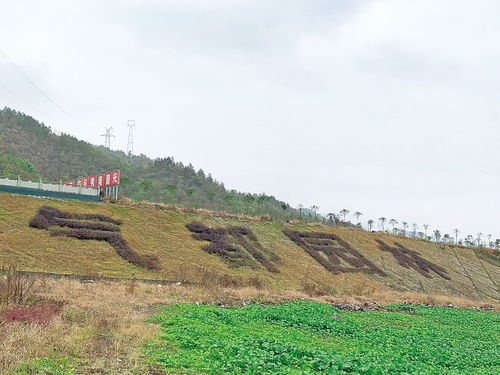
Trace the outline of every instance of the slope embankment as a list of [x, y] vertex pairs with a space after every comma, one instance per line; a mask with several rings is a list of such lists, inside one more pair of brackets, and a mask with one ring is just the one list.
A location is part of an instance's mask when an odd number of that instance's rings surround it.
[[107, 276], [174, 280], [195, 282], [214, 274], [225, 275], [230, 278], [258, 279], [262, 284], [279, 289], [298, 289], [307, 284], [314, 284], [338, 293], [368, 294], [375, 291], [394, 290], [463, 297], [478, 300], [491, 301], [500, 299], [498, 286], [500, 278], [498, 256], [488, 251], [442, 244], [383, 233], [372, 233], [352, 228], [332, 228], [327, 226], [270, 222], [203, 213], [166, 209], [160, 206], [139, 206], [47, 199], [0, 193], [0, 264], [12, 264], [22, 270], [61, 273], [93, 274], [97, 273]]

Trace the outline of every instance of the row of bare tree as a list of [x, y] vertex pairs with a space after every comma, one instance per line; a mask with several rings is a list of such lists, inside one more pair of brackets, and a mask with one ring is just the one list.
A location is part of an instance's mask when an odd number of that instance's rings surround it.
[[[490, 247], [488, 248], [500, 249], [500, 239], [492, 239], [492, 234], [484, 234], [480, 232], [474, 236], [469, 234], [464, 237], [459, 237], [460, 233], [460, 229], [455, 228], [452, 235], [444, 233], [437, 229], [429, 231], [429, 225], [425, 224], [421, 225], [422, 231], [417, 223], [410, 223], [406, 221], [399, 221], [395, 219], [389, 219], [385, 217], [381, 217], [376, 220], [371, 219], [367, 220], [365, 229], [360, 221], [360, 217], [364, 214], [358, 211], [351, 214], [355, 219], [354, 225], [373, 232], [376, 223], [378, 225], [378, 229], [382, 231], [401, 235], [426, 239], [444, 243], [455, 244], [460, 244], [469, 246]], [[337, 223], [352, 224], [348, 217], [351, 212], [345, 208], [336, 213], [328, 213], [326, 220], [327, 224], [333, 225]]]

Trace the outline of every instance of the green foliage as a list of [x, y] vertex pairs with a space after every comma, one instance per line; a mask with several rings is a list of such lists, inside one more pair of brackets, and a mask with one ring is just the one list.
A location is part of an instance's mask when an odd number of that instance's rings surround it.
[[15, 157], [10, 154], [6, 152], [0, 152], [0, 176], [12, 179], [16, 179], [19, 177], [22, 179], [37, 180], [41, 177], [37, 172], [36, 168], [33, 163], [30, 162], [21, 158]]
[[275, 218], [299, 218], [299, 211], [281, 208], [287, 204], [265, 194], [244, 194], [233, 190], [227, 191], [223, 184], [213, 179], [210, 174], [206, 175], [203, 170], [195, 171], [191, 164], [186, 166], [170, 157], [152, 160], [144, 155], [128, 155], [121, 151], [114, 151], [79, 140], [72, 136], [65, 134], [57, 135], [49, 128], [27, 115], [4, 107], [0, 114], [0, 152], [0, 176], [15, 178], [19, 175], [25, 179], [37, 180], [41, 176], [45, 181], [55, 182], [93, 175], [117, 169], [122, 171], [121, 191], [124, 195], [133, 199], [172, 203], [240, 214], [261, 215], [265, 214]]
[[74, 368], [73, 364], [74, 360], [70, 358], [51, 358], [44, 357], [33, 359], [21, 364], [18, 368], [13, 374], [20, 375], [31, 375], [35, 374], [40, 375], [74, 375]]
[[250, 305], [243, 307], [231, 307], [180, 305], [166, 307], [163, 312], [151, 319], [162, 325], [163, 333], [157, 343], [149, 345], [147, 352], [153, 361], [162, 365], [168, 373], [207, 374], [406, 374], [424, 375], [439, 374], [496, 374], [500, 372], [498, 313], [472, 310], [414, 306], [415, 313], [378, 311], [340, 311], [325, 303], [299, 300], [276, 305]]

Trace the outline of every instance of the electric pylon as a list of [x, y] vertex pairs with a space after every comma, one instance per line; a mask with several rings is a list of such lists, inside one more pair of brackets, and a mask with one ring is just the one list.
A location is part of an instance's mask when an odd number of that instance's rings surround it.
[[106, 130], [105, 134], [100, 135], [104, 137], [105, 137], [105, 147], [109, 149], [110, 149], [110, 143], [111, 137], [116, 137], [112, 134], [113, 130], [113, 127], [106, 127]]
[[127, 125], [129, 129], [128, 136], [127, 151], [127, 155], [132, 155], [133, 153], [133, 129], [135, 126], [135, 120], [128, 120]]

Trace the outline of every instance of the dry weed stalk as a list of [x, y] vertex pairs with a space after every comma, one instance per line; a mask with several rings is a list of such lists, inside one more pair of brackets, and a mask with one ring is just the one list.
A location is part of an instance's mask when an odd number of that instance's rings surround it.
[[6, 269], [2, 267], [2, 273], [4, 274], [0, 280], [0, 305], [19, 304], [23, 304], [32, 294], [36, 285], [36, 279], [24, 274], [14, 266], [8, 266]]

